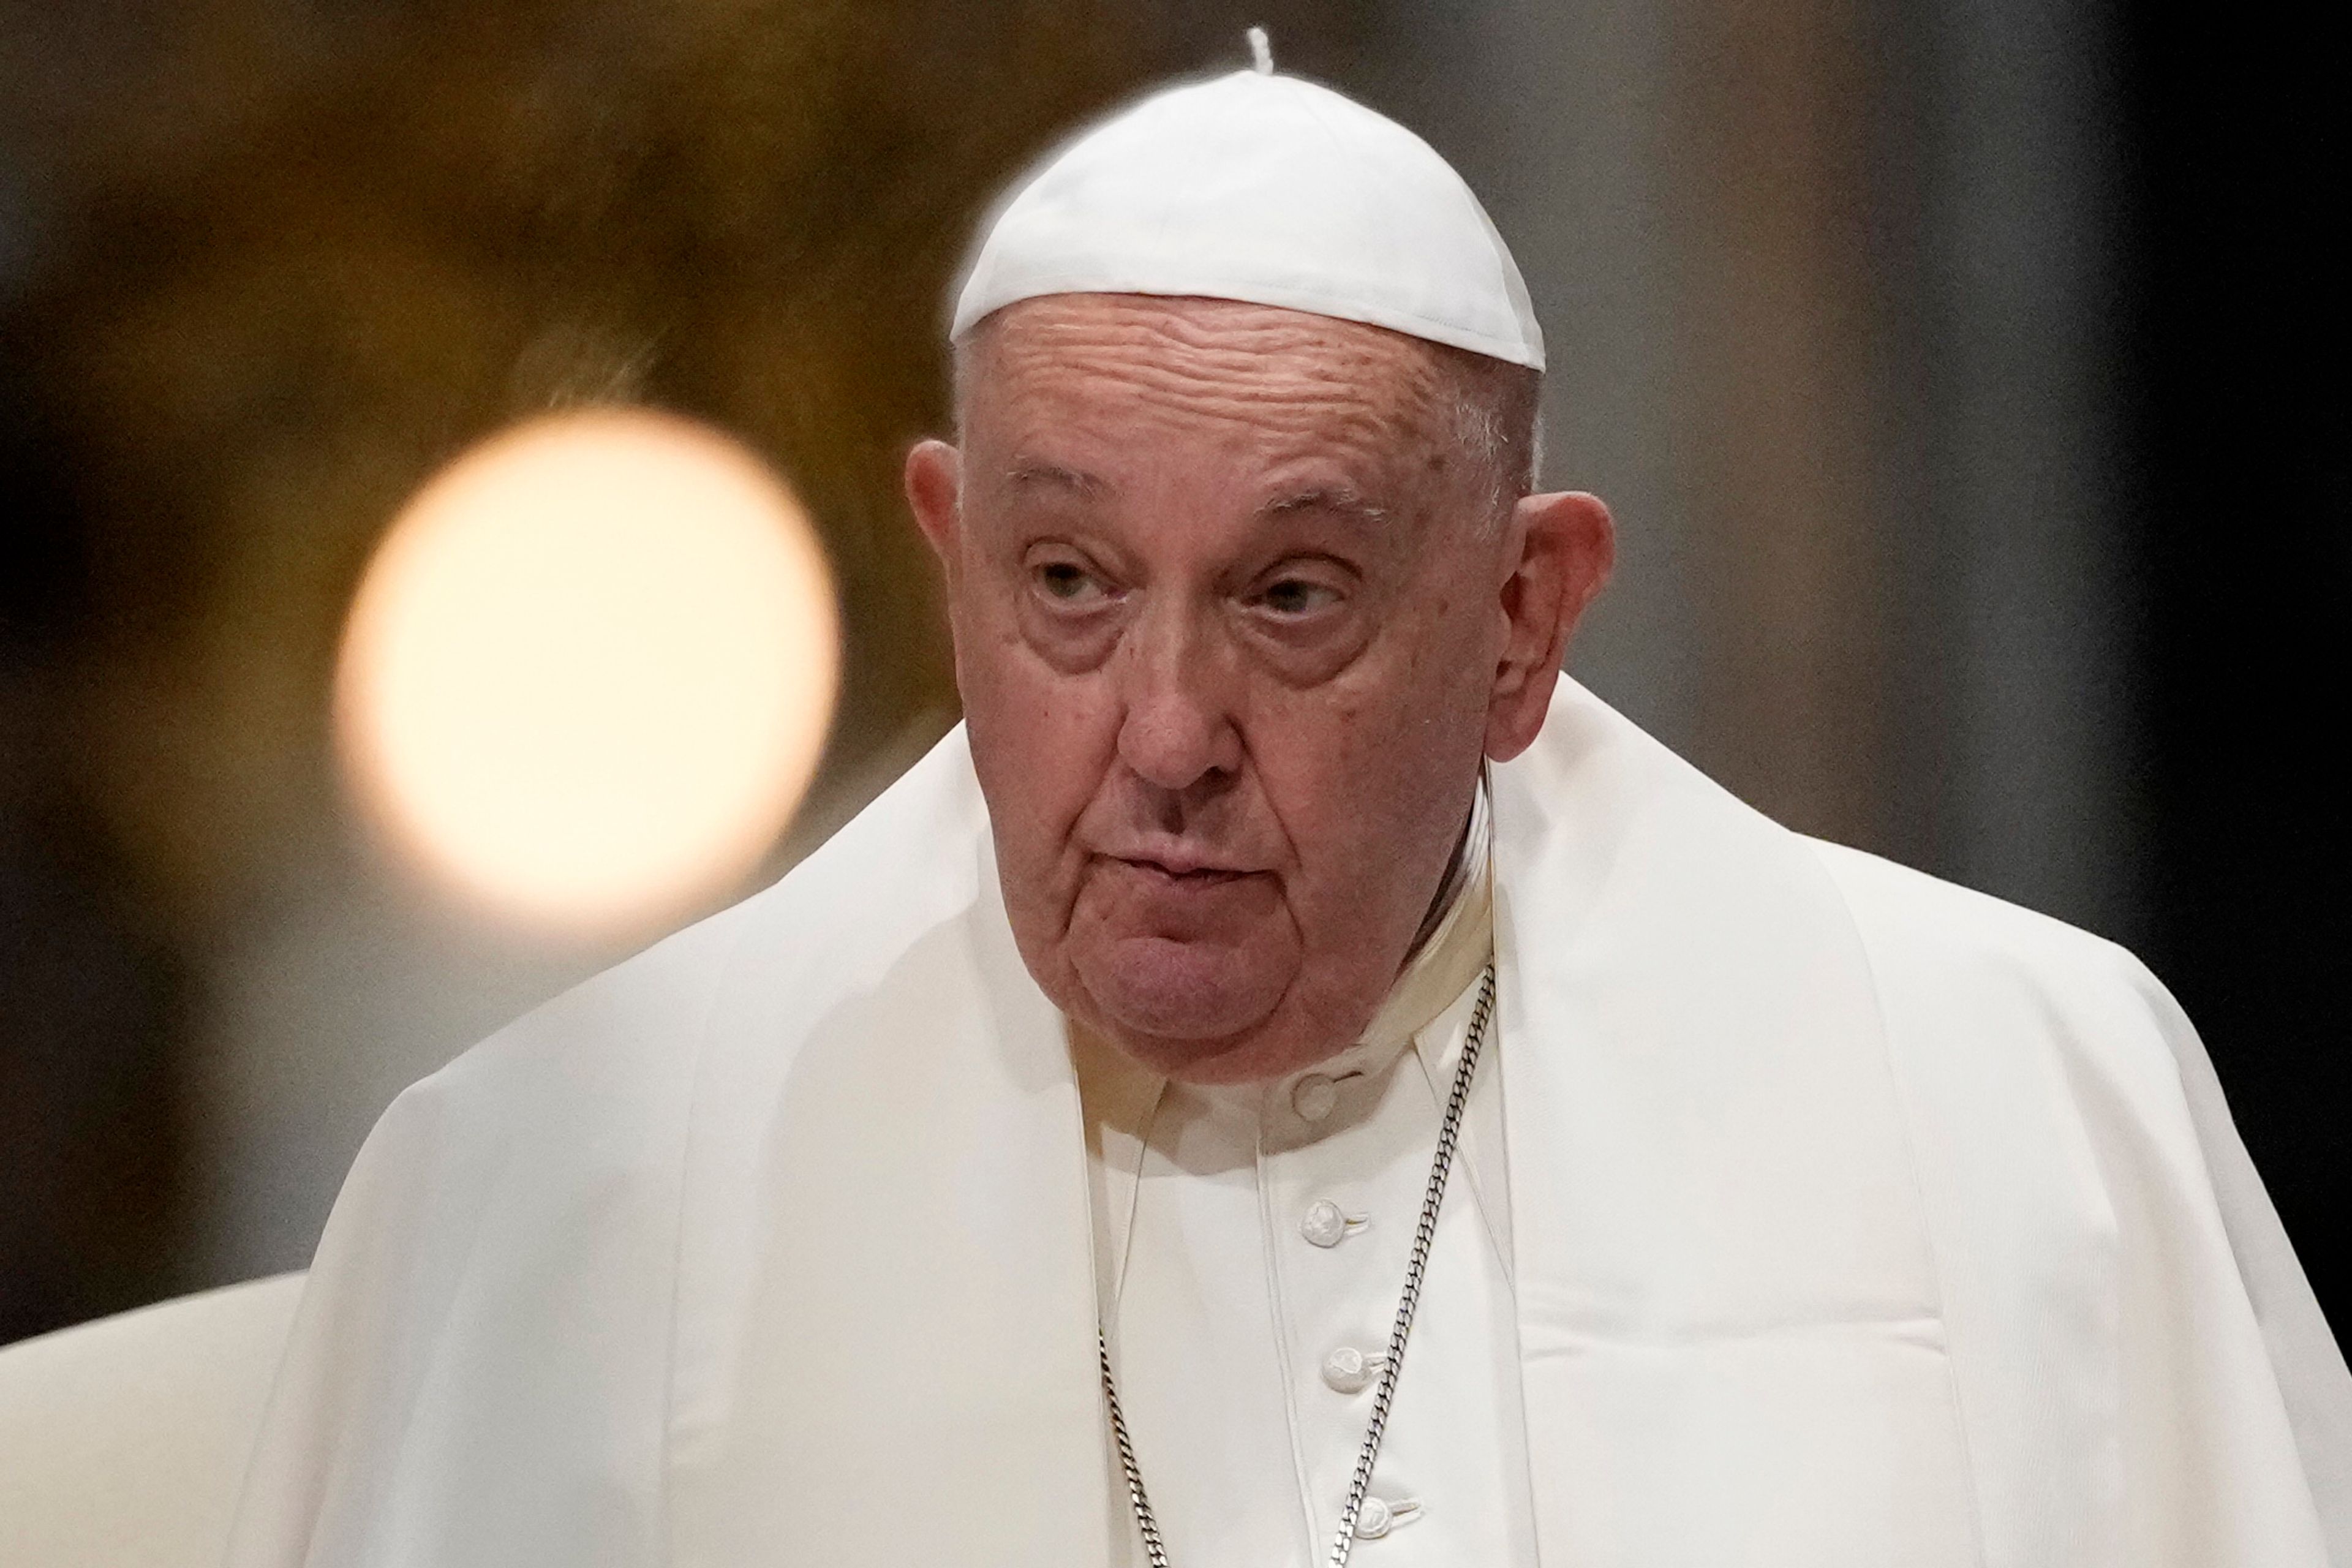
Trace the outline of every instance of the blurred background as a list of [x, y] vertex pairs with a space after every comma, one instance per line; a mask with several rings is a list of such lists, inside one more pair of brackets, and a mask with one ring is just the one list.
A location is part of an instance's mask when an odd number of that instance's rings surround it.
[[[2179, 7], [2051, 0], [507, 0], [494, 7], [428, 0], [0, 0], [0, 1340], [306, 1261], [343, 1169], [391, 1095], [522, 1009], [788, 867], [955, 721], [936, 584], [897, 495], [903, 446], [943, 421], [942, 297], [971, 227], [1002, 182], [1076, 123], [1167, 73], [1241, 66], [1246, 24], [1266, 24], [1280, 60], [1416, 126], [1478, 187], [1528, 274], [1550, 342], [1547, 478], [1607, 496], [1622, 525], [1621, 574], [1570, 661], [1580, 679], [1774, 815], [2078, 922], [2140, 950], [2200, 1020], [2252, 1150], [2328, 1306], [2352, 1312], [2340, 1244], [2325, 1243], [2352, 1102], [2344, 1018], [2352, 857], [2326, 739], [2345, 718], [2348, 497], [2341, 198], [2344, 96], [2321, 48]], [[619, 562], [528, 636], [499, 617], [567, 563], [497, 531], [478, 496], [566, 469], [446, 468], [504, 430], [499, 457], [635, 407], [653, 496], [713, 485], [742, 528], [648, 574], [629, 479], [593, 487]], [[592, 678], [606, 624], [666, 637], [728, 587], [682, 659], [734, 704], [684, 714], [659, 690], [593, 713], [567, 766], [611, 797], [535, 791], [496, 701]], [[471, 689], [417, 652], [467, 616], [496, 647]], [[709, 752], [717, 795], [627, 770], [745, 732], [768, 749]], [[621, 845], [595, 813], [634, 810], [678, 832]], [[536, 870], [481, 863], [481, 834], [544, 850]], [[526, 806], [452, 825], [497, 787]]]

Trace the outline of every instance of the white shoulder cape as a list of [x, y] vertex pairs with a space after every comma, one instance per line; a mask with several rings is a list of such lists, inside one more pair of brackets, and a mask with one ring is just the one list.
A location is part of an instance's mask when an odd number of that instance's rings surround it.
[[[1734, 801], [1581, 689], [1565, 683], [1537, 747], [1494, 775], [1502, 1077], [1531, 1486], [1544, 1561], [1566, 1568], [2287, 1568], [2352, 1567], [2352, 1381], [2232, 1127], [2200, 1044], [2163, 988], [2122, 949], [2038, 916], [1780, 828]], [[1109, 1515], [1078, 1104], [1056, 1015], [1020, 964], [1000, 902], [984, 808], [960, 730], [783, 882], [544, 1006], [398, 1099], [360, 1155], [323, 1237], [247, 1488], [231, 1560], [239, 1568], [520, 1568], [1107, 1564], [1130, 1562], [1128, 1521]]]

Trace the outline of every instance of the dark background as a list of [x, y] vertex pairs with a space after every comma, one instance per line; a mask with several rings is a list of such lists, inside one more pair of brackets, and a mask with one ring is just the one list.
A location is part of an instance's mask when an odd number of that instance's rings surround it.
[[354, 830], [329, 748], [325, 695], [340, 620], [370, 549], [404, 495], [473, 439], [551, 405], [646, 401], [720, 423], [775, 459], [817, 516], [840, 583], [849, 641], [844, 702], [819, 785], [769, 873], [855, 809], [953, 714], [932, 583], [895, 496], [898, 452], [943, 416], [938, 303], [971, 224], [995, 186], [1077, 120], [1168, 72], [1241, 64], [1240, 27], [1266, 22], [1279, 56], [1421, 128], [1478, 186], [1528, 271], [1551, 341], [1550, 477], [1608, 495], [1626, 536], [1622, 578], [1571, 665], [1596, 689], [1781, 819], [2010, 896], [2133, 944], [2196, 1017], [2325, 1305], [2352, 1310], [2329, 1221], [2351, 1094], [2336, 1005], [2352, 852], [2336, 817], [2347, 560], [2341, 93], [2315, 41], [2168, 7], [2011, 3], [1308, 5], [581, 3], [0, 4], [0, 1341], [302, 1260], [357, 1140], [396, 1087], [653, 931], [593, 944], [504, 926], [392, 867]]
[[2341, 1218], [2352, 1074], [2342, 986], [2352, 974], [2352, 849], [2340, 760], [2352, 614], [2352, 426], [2347, 426], [2345, 243], [2322, 193], [2346, 183], [2345, 95], [2330, 84], [2315, 39], [2217, 26], [2175, 6], [2130, 13], [2133, 327], [2126, 372], [2140, 529], [2135, 541], [2147, 585], [2143, 634], [2149, 687], [2141, 747], [2148, 774], [2149, 912], [2143, 953], [2200, 1023], [2249, 1145], [2339, 1333], [2352, 1298], [2342, 1246], [2324, 1238]]

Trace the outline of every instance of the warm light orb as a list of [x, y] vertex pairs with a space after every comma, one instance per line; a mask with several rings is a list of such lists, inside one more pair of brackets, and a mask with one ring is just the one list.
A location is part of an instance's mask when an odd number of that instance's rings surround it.
[[827, 568], [804, 511], [772, 472], [737, 442], [683, 419], [640, 410], [607, 409], [543, 417], [488, 440], [430, 480], [399, 517], [367, 571], [347, 625], [336, 684], [338, 734], [358, 793], [402, 844], [484, 900], [535, 921], [606, 928], [652, 921], [720, 889], [752, 868], [796, 808], [822, 750], [837, 684], [840, 634]]

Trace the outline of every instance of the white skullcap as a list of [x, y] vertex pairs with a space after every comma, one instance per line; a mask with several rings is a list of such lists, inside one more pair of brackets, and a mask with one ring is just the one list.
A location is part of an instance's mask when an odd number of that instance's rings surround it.
[[1368, 323], [1539, 370], [1545, 363], [1541, 336], [1521, 274], [1469, 186], [1433, 148], [1406, 128], [1329, 89], [1272, 71], [1261, 47], [1258, 68], [1159, 91], [1096, 126], [1049, 157], [999, 206], [970, 261], [950, 328], [954, 339], [1005, 304], [1047, 294], [1115, 292], [1238, 300]]

